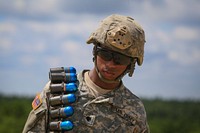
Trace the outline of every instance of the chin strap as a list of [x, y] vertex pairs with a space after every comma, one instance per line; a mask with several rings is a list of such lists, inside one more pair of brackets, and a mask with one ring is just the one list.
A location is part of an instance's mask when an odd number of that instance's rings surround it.
[[127, 69], [127, 73], [130, 73], [128, 74], [130, 78], [131, 77], [132, 77], [135, 69], [135, 65], [137, 61], [137, 58], [133, 58], [131, 61], [132, 63], [130, 65], [128, 71]]
[[101, 80], [107, 83], [117, 83], [121, 82], [122, 78], [128, 73], [129, 73], [129, 77], [131, 77], [133, 75], [135, 68], [135, 64], [137, 60], [138, 59], [134, 58], [131, 60], [131, 64], [128, 66], [127, 67], [125, 71], [118, 77], [114, 80], [109, 80], [104, 78], [99, 71], [97, 64], [97, 55], [96, 51], [97, 49], [97, 45], [95, 45], [93, 49], [93, 53], [94, 57], [93, 56], [93, 61], [95, 65], [95, 69], [98, 75]]

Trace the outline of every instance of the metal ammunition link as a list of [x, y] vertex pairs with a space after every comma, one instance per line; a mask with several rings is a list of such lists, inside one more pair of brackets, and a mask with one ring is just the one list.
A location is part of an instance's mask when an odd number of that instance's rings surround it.
[[74, 114], [74, 110], [71, 104], [77, 101], [76, 96], [74, 93], [78, 90], [77, 82], [77, 78], [76, 69], [73, 67], [59, 67], [57, 68], [50, 68], [49, 76], [50, 82], [51, 80], [50, 87], [50, 94], [48, 98], [48, 130], [51, 131], [67, 131], [72, 130], [74, 126], [72, 122], [69, 120], [65, 120], [67, 119]]

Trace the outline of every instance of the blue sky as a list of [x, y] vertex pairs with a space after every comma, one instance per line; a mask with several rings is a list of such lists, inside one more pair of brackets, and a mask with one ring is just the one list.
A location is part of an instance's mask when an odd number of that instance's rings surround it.
[[76, 67], [78, 72], [84, 69], [89, 69], [93, 68], [92, 57], [92, 45], [87, 45], [86, 41], [91, 33], [96, 29], [100, 21], [109, 15], [114, 14], [120, 14], [130, 16], [140, 23], [145, 30], [146, 38], [144, 63], [141, 67], [137, 65], [133, 78], [126, 76], [124, 80], [125, 85], [134, 93], [140, 97], [154, 98], [159, 97], [169, 99], [200, 99], [200, 8], [200, 4], [199, 0], [145, 0], [101, 0], [101, 1], [87, 0], [0, 0], [0, 93], [32, 96], [41, 91], [48, 80], [48, 72], [50, 67], [67, 66], [72, 66]]

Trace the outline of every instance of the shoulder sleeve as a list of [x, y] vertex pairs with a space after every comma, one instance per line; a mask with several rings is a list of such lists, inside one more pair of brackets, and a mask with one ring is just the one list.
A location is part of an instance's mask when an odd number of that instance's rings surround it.
[[136, 125], [134, 129], [133, 130], [134, 133], [140, 131], [138, 132], [145, 133], [150, 133], [149, 126], [147, 121], [147, 117], [145, 108], [143, 103], [141, 99], [135, 95], [128, 89], [125, 86], [125, 92], [126, 98], [125, 98], [127, 105], [125, 107], [127, 112], [133, 119], [135, 125]]
[[[141, 125], [140, 125], [142, 132], [143, 133], [150, 133], [150, 131], [149, 126], [147, 121], [147, 117], [144, 105], [143, 105], [142, 101], [139, 102], [141, 102], [140, 106], [141, 104], [141, 112], [144, 112], [139, 115], [140, 116], [139, 119], [140, 120], [138, 120]], [[140, 122], [141, 120], [141, 124]]]
[[48, 82], [41, 93], [37, 94], [35, 98], [32, 103], [32, 106], [33, 108], [29, 114], [29, 115], [25, 124], [23, 131], [23, 133], [27, 133], [32, 131], [33, 132], [43, 132], [44, 130], [44, 133], [46, 128], [47, 112], [46, 95], [46, 94], [49, 90], [49, 88], [50, 82]]

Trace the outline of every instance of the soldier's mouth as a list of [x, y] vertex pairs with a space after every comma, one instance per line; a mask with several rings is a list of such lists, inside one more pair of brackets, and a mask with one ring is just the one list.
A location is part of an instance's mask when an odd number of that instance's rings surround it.
[[104, 77], [110, 79], [114, 77], [115, 75], [115, 73], [111, 71], [104, 70], [103, 73]]

